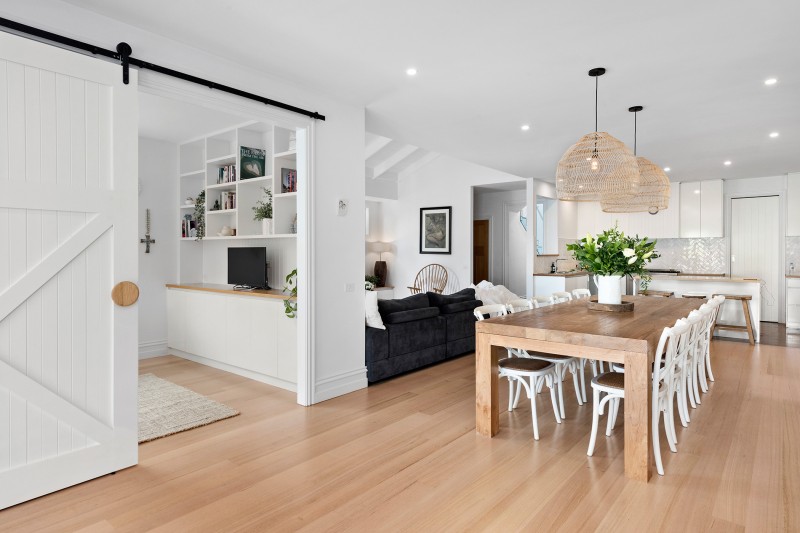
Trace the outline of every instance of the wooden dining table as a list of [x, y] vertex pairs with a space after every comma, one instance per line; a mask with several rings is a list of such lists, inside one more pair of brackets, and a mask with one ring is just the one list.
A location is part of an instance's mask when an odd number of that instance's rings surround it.
[[576, 300], [476, 322], [476, 431], [490, 438], [499, 432], [498, 360], [507, 356], [507, 348], [517, 348], [529, 351], [564, 355], [625, 364], [624, 433], [625, 477], [648, 482], [652, 472], [651, 409], [652, 382], [651, 369], [659, 339], [663, 330], [701, 306], [705, 302], [694, 299], [625, 296], [623, 300], [634, 302], [634, 310], [629, 312], [613, 312], [588, 309], [588, 299]]

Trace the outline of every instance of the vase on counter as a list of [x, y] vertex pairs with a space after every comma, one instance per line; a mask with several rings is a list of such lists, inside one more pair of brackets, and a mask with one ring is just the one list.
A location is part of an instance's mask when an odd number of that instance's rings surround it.
[[266, 218], [261, 220], [262, 222], [262, 235], [269, 235], [271, 234], [271, 230], [272, 220], [271, 218]]
[[594, 277], [598, 292], [598, 303], [603, 304], [613, 304], [618, 305], [622, 303], [621, 295], [622, 297], [621, 282], [622, 276], [618, 275], [595, 275]]

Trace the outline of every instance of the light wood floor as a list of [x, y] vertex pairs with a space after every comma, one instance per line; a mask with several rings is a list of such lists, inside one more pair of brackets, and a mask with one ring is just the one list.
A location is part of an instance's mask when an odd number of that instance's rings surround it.
[[621, 425], [610, 439], [600, 435], [594, 457], [585, 456], [592, 407], [577, 407], [574, 395], [568, 396], [567, 421], [557, 427], [543, 395], [539, 401], [541, 441], [532, 440], [529, 405], [501, 416], [501, 433], [492, 440], [475, 434], [474, 407], [474, 357], [467, 356], [308, 408], [296, 406], [293, 394], [176, 358], [166, 357], [144, 361], [140, 368], [193, 389], [241, 410], [241, 416], [141, 445], [139, 466], [0, 512], [0, 531], [291, 531], [513, 531], [524, 530], [685, 531], [800, 531], [800, 349], [717, 341], [713, 342], [716, 382], [687, 429], [679, 429], [679, 453], [664, 452], [666, 475], [645, 484], [624, 480]]

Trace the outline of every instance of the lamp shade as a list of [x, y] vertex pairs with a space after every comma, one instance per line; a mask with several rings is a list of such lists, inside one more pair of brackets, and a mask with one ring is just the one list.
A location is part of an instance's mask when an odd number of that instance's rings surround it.
[[391, 244], [384, 242], [373, 242], [371, 245], [372, 250], [377, 253], [383, 253], [391, 251]]
[[559, 162], [556, 173], [556, 186], [558, 199], [576, 201], [600, 201], [608, 195], [630, 194], [639, 182], [639, 171], [635, 157], [625, 144], [606, 132], [592, 132], [584, 136], [575, 144], [568, 149]]
[[646, 158], [642, 157], [636, 158], [640, 176], [639, 181], [632, 192], [619, 194], [606, 194], [601, 201], [602, 211], [612, 213], [637, 212], [649, 212], [654, 214], [669, 207], [670, 191], [670, 180], [662, 169]]

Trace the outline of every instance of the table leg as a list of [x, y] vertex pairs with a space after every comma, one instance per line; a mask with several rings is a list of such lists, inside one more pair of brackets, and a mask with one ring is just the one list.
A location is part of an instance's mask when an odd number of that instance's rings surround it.
[[476, 429], [479, 434], [491, 437], [499, 432], [499, 401], [497, 361], [506, 352], [505, 348], [490, 345], [490, 335], [483, 333], [477, 333], [476, 338]]
[[642, 354], [635, 354], [625, 355], [625, 403], [624, 407], [625, 419], [624, 431], [625, 443], [625, 474], [628, 478], [647, 482], [650, 478], [653, 459], [651, 428], [651, 384], [650, 365], [647, 358]]

